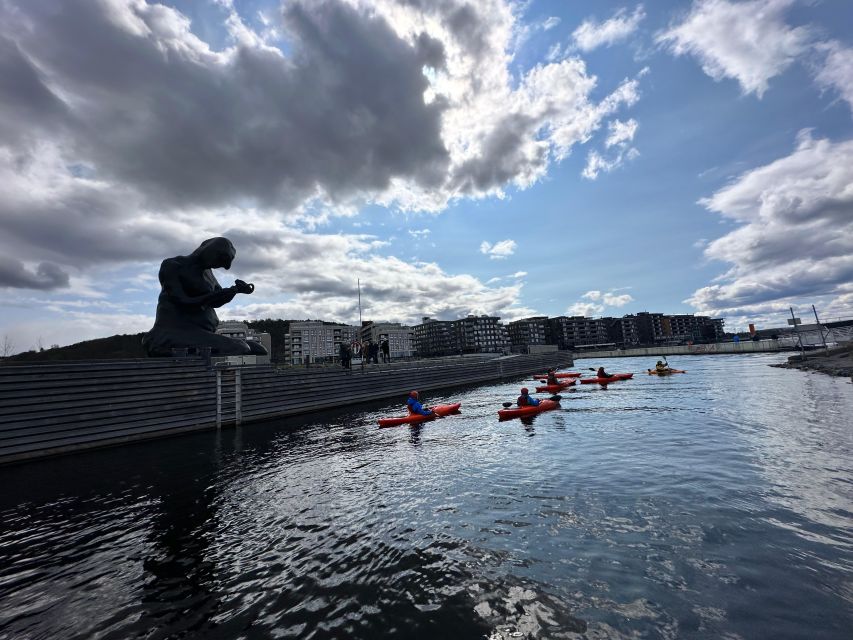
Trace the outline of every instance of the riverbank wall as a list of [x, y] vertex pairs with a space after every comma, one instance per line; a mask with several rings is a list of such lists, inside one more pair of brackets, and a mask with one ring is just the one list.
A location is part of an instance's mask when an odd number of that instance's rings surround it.
[[572, 353], [574, 359], [587, 358], [612, 358], [646, 356], [656, 359], [661, 356], [684, 355], [735, 354], [792, 351], [796, 349], [777, 340], [767, 340], [713, 343], [707, 344], [662, 346], [577, 352]]
[[554, 353], [497, 357], [465, 357], [370, 366], [363, 369], [317, 368], [278, 370], [268, 365], [236, 365], [225, 362], [213, 364], [203, 359], [157, 359], [82, 361], [0, 366], [0, 464], [4, 463], [153, 438], [165, 437], [191, 431], [258, 422], [387, 398], [400, 397], [401, 405], [410, 389], [425, 391], [510, 379], [541, 372], [550, 367], [570, 367], [573, 361], [568, 351]]

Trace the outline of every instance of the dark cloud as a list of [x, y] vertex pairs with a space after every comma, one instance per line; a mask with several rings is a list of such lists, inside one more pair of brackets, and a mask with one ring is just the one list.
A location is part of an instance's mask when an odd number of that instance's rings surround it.
[[28, 270], [22, 262], [6, 257], [0, 256], [0, 287], [46, 290], [51, 290], [68, 287], [69, 283], [69, 275], [55, 264], [44, 262], [40, 263], [34, 272]]
[[[384, 190], [393, 177], [404, 177], [427, 188], [441, 184], [449, 158], [440, 136], [441, 101], [424, 104], [423, 95], [428, 86], [421, 67], [440, 64], [444, 56], [440, 44], [424, 36], [415, 47], [396, 36], [384, 19], [366, 16], [338, 2], [288, 3], [283, 11], [293, 55], [285, 59], [277, 50], [244, 46], [231, 55], [215, 54], [189, 32], [187, 23], [178, 12], [155, 5], [112, 6], [81, 0], [34, 0], [0, 10], [10, 38], [0, 50], [2, 68], [15, 70], [0, 87], [4, 104], [14, 98], [21, 109], [33, 108], [27, 126], [63, 120], [65, 140], [72, 153], [96, 166], [98, 175], [133, 185], [157, 204], [209, 204], [232, 198], [249, 198], [266, 205], [293, 207], [320, 189], [333, 199], [345, 199], [362, 191]], [[33, 65], [45, 70], [73, 106], [62, 115], [51, 91], [41, 80]]]
[[484, 141], [482, 153], [464, 162], [455, 172], [453, 187], [464, 193], [474, 193], [499, 187], [527, 171], [539, 169], [548, 164], [548, 145], [525, 144], [542, 123], [524, 114], [510, 114], [503, 118], [498, 125]]

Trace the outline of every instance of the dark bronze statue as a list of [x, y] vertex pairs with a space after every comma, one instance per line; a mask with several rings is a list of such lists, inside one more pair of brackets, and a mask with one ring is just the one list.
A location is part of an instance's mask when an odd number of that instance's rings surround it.
[[232, 287], [222, 289], [211, 270], [217, 268], [229, 269], [236, 254], [233, 244], [227, 238], [217, 237], [205, 241], [188, 256], [178, 256], [164, 260], [160, 266], [159, 279], [162, 287], [158, 302], [154, 326], [143, 338], [143, 345], [150, 357], [172, 356], [176, 349], [187, 349], [189, 353], [201, 353], [209, 349], [212, 356], [249, 355], [265, 355], [266, 351], [261, 344], [215, 334], [219, 321], [214, 309], [229, 303], [238, 293], [251, 294], [254, 290], [254, 285], [238, 279]]

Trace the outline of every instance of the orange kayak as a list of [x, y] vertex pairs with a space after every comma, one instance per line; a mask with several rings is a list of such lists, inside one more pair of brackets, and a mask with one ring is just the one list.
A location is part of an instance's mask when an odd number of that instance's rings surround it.
[[575, 385], [576, 383], [576, 379], [570, 379], [562, 383], [555, 385], [550, 385], [538, 386], [535, 388], [536, 392], [541, 393], [543, 392], [554, 393]]
[[438, 405], [432, 408], [434, 415], [411, 414], [403, 417], [387, 418], [379, 419], [379, 427], [390, 427], [399, 426], [405, 424], [416, 424], [433, 420], [437, 417], [447, 415], [458, 412], [461, 405], [460, 403], [445, 405]]
[[600, 378], [598, 377], [581, 379], [580, 382], [583, 384], [592, 384], [594, 383], [605, 384], [616, 381], [623, 380], [631, 379], [633, 377], [633, 373], [628, 373], [624, 374], [615, 374], [608, 378]]
[[[559, 372], [555, 374], [557, 378], [578, 378], [582, 376], [582, 373], [566, 372]], [[540, 375], [534, 375], [534, 378], [547, 378], [547, 374], [542, 374]]]
[[500, 420], [506, 420], [521, 417], [534, 415], [546, 411], [558, 408], [560, 403], [549, 399], [539, 401], [541, 402], [535, 406], [525, 406], [499, 410], [498, 415]]

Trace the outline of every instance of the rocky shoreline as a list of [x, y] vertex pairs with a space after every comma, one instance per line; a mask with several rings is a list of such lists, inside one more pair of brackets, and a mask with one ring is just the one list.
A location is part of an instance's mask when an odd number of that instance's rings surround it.
[[853, 345], [846, 345], [814, 352], [806, 352], [805, 357], [798, 355], [789, 357], [787, 363], [782, 363], [770, 366], [794, 369], [816, 371], [836, 376], [853, 378]]

